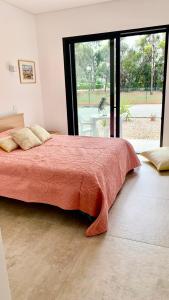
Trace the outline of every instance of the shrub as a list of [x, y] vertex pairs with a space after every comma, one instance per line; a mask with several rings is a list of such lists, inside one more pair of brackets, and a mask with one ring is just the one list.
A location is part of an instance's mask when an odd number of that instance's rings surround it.
[[127, 105], [121, 105], [120, 108], [120, 114], [125, 121], [130, 121], [131, 115], [129, 108], [129, 106]]

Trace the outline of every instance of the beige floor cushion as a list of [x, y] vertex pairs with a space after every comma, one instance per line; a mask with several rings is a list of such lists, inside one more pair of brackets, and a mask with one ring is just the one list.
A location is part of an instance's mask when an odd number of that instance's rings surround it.
[[159, 171], [164, 171], [169, 170], [169, 147], [162, 147], [154, 150], [143, 152], [140, 154], [149, 160], [157, 169]]
[[28, 128], [23, 128], [21, 129], [11, 133], [11, 135], [14, 140], [23, 150], [27, 150], [36, 146], [38, 146], [42, 144], [42, 143], [36, 135]]
[[30, 128], [33, 133], [42, 141], [40, 142], [44, 142], [50, 139], [51, 139], [51, 135], [42, 127], [38, 125], [33, 125], [35, 126], [31, 126]]
[[10, 152], [18, 148], [18, 144], [13, 140], [11, 136], [6, 136], [8, 137], [0, 138], [0, 149], [1, 147], [4, 151], [9, 152]]

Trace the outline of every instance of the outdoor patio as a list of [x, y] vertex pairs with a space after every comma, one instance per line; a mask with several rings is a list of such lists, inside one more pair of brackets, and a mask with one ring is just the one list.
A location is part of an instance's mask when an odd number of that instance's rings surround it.
[[[138, 105], [132, 105], [129, 109], [129, 118], [125, 119], [125, 115], [121, 114], [120, 131], [120, 136], [130, 141], [134, 147], [135, 151], [139, 153], [143, 151], [152, 149], [160, 146], [160, 138], [161, 116], [161, 104], [140, 104]], [[109, 130], [110, 132], [110, 107], [106, 106], [105, 110], [101, 113], [99, 112], [97, 107], [86, 107], [79, 107], [78, 111], [79, 121], [79, 127], [80, 135], [98, 136], [105, 137], [109, 137], [110, 135]]]

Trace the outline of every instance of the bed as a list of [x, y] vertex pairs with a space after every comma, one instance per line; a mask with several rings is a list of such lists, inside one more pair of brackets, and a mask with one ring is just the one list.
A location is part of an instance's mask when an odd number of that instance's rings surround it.
[[[140, 163], [131, 144], [125, 140], [118, 138], [98, 138], [62, 135], [53, 135], [52, 138], [40, 146], [27, 151], [18, 149], [8, 154], [0, 149], [0, 196], [2, 196], [27, 202], [45, 203], [57, 206], [63, 209], [70, 210], [79, 210], [95, 218], [93, 222], [86, 231], [86, 236], [93, 236], [108, 231], [108, 212], [123, 184], [127, 173], [140, 165]], [[9, 117], [7, 129], [15, 127]], [[0, 133], [0, 137], [9, 133], [3, 127], [3, 132]], [[23, 123], [23, 116], [16, 115], [20, 119], [19, 123]], [[1, 128], [3, 122], [0, 119]]]

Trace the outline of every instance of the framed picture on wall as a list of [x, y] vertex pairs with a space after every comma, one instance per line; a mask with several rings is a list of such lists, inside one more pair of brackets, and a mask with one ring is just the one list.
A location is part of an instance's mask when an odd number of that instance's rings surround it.
[[23, 83], [27, 84], [28, 83], [36, 83], [36, 77], [35, 62], [33, 61], [22, 60], [18, 60], [18, 64], [20, 77], [20, 82]]

